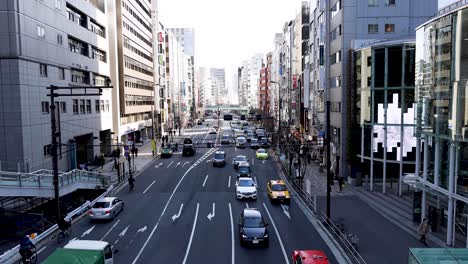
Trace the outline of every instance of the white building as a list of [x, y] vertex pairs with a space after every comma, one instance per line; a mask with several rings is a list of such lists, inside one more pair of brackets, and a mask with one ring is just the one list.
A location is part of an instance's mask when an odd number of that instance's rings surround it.
[[261, 54], [256, 54], [249, 59], [250, 60], [243, 61], [243, 64], [240, 70], [239, 95], [239, 102], [241, 106], [246, 106], [254, 109], [259, 107], [258, 97], [259, 91], [260, 70], [262, 69], [263, 55]]
[[[51, 168], [51, 125], [50, 106], [47, 87], [51, 85], [60, 86], [86, 86], [91, 85], [100, 86], [105, 85], [105, 79], [111, 75], [109, 47], [110, 43], [106, 2], [102, 0], [90, 1], [66, 0], [48, 1], [32, 1], [20, 0], [18, 5], [7, 1], [0, 1], [0, 13], [12, 15], [0, 15], [0, 61], [1, 80], [0, 85], [0, 152], [1, 170], [16, 170], [19, 163], [22, 171], [31, 171], [44, 168]], [[92, 160], [96, 154], [110, 154], [112, 141], [112, 110], [111, 89], [104, 89], [101, 96], [77, 96], [56, 98], [58, 128], [60, 133], [59, 140], [59, 171], [75, 168], [79, 164]], [[69, 94], [70, 90], [60, 90], [59, 94]], [[84, 90], [74, 90], [73, 93], [84, 93]]]

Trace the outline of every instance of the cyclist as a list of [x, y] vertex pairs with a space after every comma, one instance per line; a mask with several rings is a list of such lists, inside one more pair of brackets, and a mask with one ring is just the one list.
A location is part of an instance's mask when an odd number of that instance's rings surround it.
[[71, 221], [67, 221], [65, 218], [61, 218], [59, 222], [58, 221], [58, 226], [61, 231], [65, 234], [68, 234], [70, 232], [71, 226]]
[[19, 252], [22, 258], [23, 263], [27, 263], [28, 260], [32, 254], [32, 250], [34, 249], [35, 250], [36, 248], [34, 244], [31, 240], [29, 235], [27, 235], [21, 239], [20, 242], [20, 247]]
[[134, 188], [134, 184], [135, 180], [131, 174], [128, 179], [129, 187], [130, 185], [130, 190], [133, 190]]

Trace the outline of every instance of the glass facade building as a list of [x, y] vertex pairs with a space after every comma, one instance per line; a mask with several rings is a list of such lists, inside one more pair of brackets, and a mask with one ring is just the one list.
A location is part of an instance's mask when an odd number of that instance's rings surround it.
[[356, 48], [353, 54], [354, 68], [353, 74], [354, 88], [351, 98], [353, 102], [351, 112], [355, 113], [350, 137], [357, 139], [349, 142], [349, 147], [357, 155], [352, 158], [353, 162], [360, 171], [356, 172], [371, 190], [378, 188], [385, 192], [390, 188], [401, 195], [402, 187], [402, 178], [405, 173], [413, 173], [415, 169], [416, 153], [416, 140], [414, 136], [415, 126], [415, 102], [414, 98], [415, 90], [415, 45], [414, 40], [394, 40], [379, 42], [369, 45]]
[[415, 174], [404, 180], [420, 190], [422, 194], [422, 216], [435, 209], [442, 227], [447, 231], [447, 245], [455, 246], [455, 233], [460, 232], [466, 234], [468, 191], [468, 99], [466, 95], [468, 91], [468, 5], [458, 6], [436, 17], [417, 28], [416, 37], [416, 91], [415, 96], [417, 105], [416, 118], [416, 134], [418, 151]]

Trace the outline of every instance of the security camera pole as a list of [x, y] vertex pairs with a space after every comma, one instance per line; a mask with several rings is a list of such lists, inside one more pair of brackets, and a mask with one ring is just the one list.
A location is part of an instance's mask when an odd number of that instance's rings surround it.
[[[53, 177], [54, 191], [54, 196], [56, 204], [56, 213], [57, 221], [61, 220], [60, 219], [59, 188], [58, 167], [58, 157], [57, 146], [58, 148], [57, 138], [60, 134], [57, 130], [56, 120], [55, 111], [56, 113], [55, 98], [58, 97], [89, 96], [98, 96], [102, 95], [102, 88], [114, 88], [111, 85], [110, 78], [107, 78], [105, 86], [74, 86], [60, 87], [52, 85], [46, 88], [51, 92], [48, 95], [50, 98], [51, 132], [52, 146], [51, 150], [52, 160]], [[59, 90], [67, 90], [61, 94], [57, 92]], [[75, 93], [73, 92], [80, 89], [80, 93]]]

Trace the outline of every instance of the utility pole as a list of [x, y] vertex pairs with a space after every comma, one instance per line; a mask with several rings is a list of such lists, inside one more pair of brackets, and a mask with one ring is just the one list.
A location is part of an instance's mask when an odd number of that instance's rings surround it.
[[326, 0], [325, 7], [325, 11], [326, 31], [324, 35], [325, 39], [324, 55], [325, 63], [325, 87], [326, 109], [326, 155], [327, 177], [327, 196], [326, 200], [327, 208], [327, 218], [330, 219], [331, 215], [331, 184], [332, 180], [331, 175], [331, 164], [330, 133], [330, 90], [329, 92], [330, 86], [329, 80], [330, 76], [330, 66], [329, 59], [330, 45], [330, 41], [328, 32], [330, 32], [330, 11], [329, 13], [330, 5], [330, 0]]
[[[50, 91], [49, 92], [50, 102], [51, 126], [51, 147], [52, 163], [53, 177], [54, 193], [54, 197], [56, 205], [56, 213], [57, 221], [59, 221], [61, 217], [60, 210], [59, 180], [58, 167], [58, 150], [57, 137], [61, 135], [57, 132], [56, 117], [55, 115], [56, 111], [55, 98], [58, 97], [88, 96], [102, 96], [102, 88], [113, 88], [110, 82], [110, 78], [107, 78], [105, 86], [76, 86], [60, 87], [52, 85], [46, 88]], [[77, 89], [84, 90], [84, 93], [72, 93]], [[61, 94], [57, 93], [56, 90], [65, 90], [68, 92]], [[88, 90], [98, 90], [98, 92], [88, 92]]]

